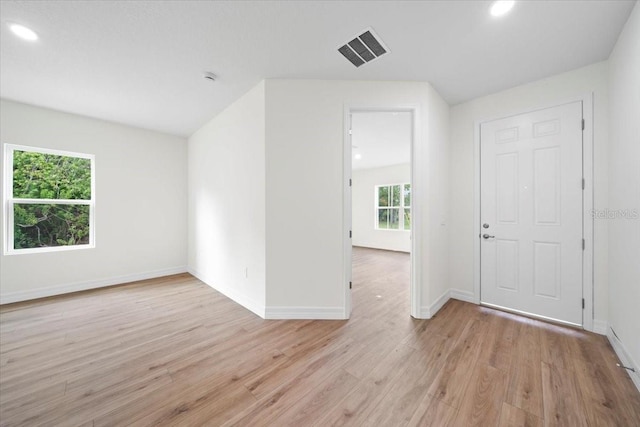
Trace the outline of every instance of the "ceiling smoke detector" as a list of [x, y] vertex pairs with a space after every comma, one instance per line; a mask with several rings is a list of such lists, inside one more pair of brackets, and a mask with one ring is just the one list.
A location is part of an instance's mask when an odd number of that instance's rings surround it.
[[204, 72], [203, 73], [203, 77], [207, 80], [211, 81], [215, 81], [217, 78], [217, 77], [214, 73], [206, 71]]
[[362, 33], [338, 48], [338, 52], [340, 53], [355, 66], [358, 67], [368, 62], [372, 61], [389, 52], [389, 50], [372, 28], [368, 28]]

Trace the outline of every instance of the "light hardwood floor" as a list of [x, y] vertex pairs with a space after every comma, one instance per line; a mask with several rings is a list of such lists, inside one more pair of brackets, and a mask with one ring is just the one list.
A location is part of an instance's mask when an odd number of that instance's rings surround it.
[[408, 279], [409, 257], [405, 254], [357, 248], [354, 252], [354, 310], [350, 321], [264, 321], [187, 274], [123, 286], [0, 307], [0, 426], [154, 426], [169, 425], [254, 426], [361, 425], [384, 426], [530, 426], [553, 425], [578, 426], [640, 426], [640, 395], [626, 374], [614, 365], [618, 360], [604, 337], [452, 300], [431, 320], [416, 320], [409, 317]]

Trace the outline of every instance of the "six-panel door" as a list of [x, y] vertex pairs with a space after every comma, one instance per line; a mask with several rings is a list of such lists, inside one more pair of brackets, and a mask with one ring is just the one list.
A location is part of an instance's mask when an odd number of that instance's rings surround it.
[[481, 126], [481, 234], [481, 301], [487, 304], [567, 322], [582, 325], [582, 107], [581, 101], [484, 123]]

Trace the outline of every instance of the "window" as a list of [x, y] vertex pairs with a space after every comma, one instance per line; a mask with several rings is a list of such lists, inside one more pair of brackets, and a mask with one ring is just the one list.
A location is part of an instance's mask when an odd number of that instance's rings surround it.
[[404, 184], [387, 185], [376, 186], [376, 229], [403, 230], [411, 230], [411, 185], [407, 183]]
[[46, 149], [5, 144], [5, 223], [6, 249], [8, 254], [43, 252], [94, 247], [94, 219], [95, 189], [94, 156]]

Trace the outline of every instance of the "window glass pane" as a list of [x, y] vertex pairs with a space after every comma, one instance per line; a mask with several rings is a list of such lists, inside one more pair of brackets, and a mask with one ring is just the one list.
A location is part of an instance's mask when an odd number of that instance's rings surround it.
[[379, 209], [378, 212], [378, 228], [382, 229], [386, 229], [389, 228], [388, 225], [388, 221], [389, 209]]
[[400, 190], [401, 186], [400, 185], [396, 185], [391, 187], [392, 189], [392, 206], [397, 207], [395, 206], [400, 206]]
[[378, 206], [384, 207], [389, 206], [389, 187], [384, 186], [386, 187], [378, 187]]
[[400, 218], [399, 220], [400, 209], [396, 208], [394, 209], [390, 209], [389, 216], [389, 229], [400, 229]]
[[411, 185], [409, 184], [404, 184], [404, 206], [406, 207], [410, 207], [411, 205]]
[[406, 230], [410, 230], [411, 228], [411, 210], [409, 209], [404, 209], [404, 229]]
[[20, 249], [89, 244], [89, 225], [90, 207], [86, 205], [63, 205], [57, 204], [53, 205], [41, 204], [14, 204], [14, 249]]
[[13, 154], [13, 198], [45, 199], [58, 199], [91, 200], [91, 163], [90, 159], [15, 150]]

